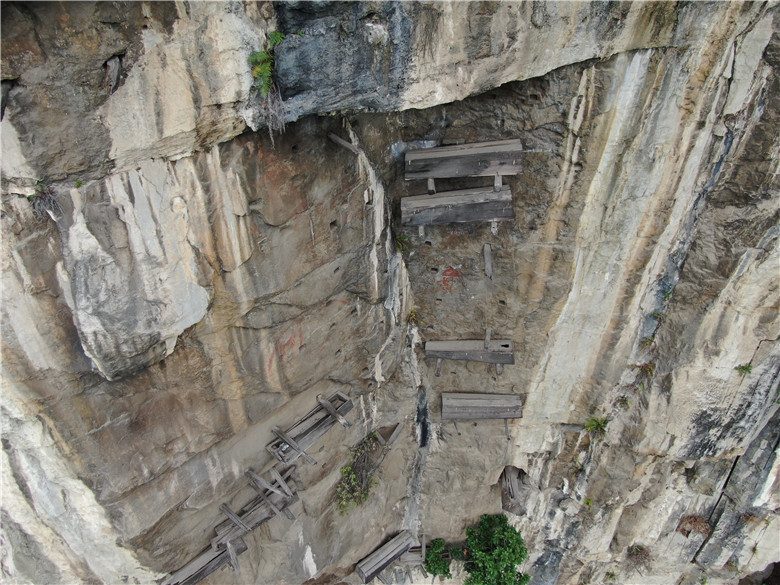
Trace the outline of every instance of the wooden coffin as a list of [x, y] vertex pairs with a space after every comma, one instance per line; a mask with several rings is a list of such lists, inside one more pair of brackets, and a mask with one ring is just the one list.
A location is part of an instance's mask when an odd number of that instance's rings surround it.
[[[204, 579], [224, 565], [231, 562], [230, 556], [228, 551], [225, 547], [218, 550], [212, 548], [208, 548], [201, 554], [164, 580], [160, 585], [194, 585]], [[247, 546], [241, 538], [231, 541], [236, 555], [247, 551]]]
[[408, 151], [405, 158], [405, 178], [409, 180], [435, 178], [446, 178], [479, 176], [516, 175], [521, 171], [519, 162], [522, 152], [520, 139], [458, 145]]
[[522, 417], [522, 399], [516, 395], [465, 393], [442, 393], [442, 420], [496, 419], [510, 419]]
[[356, 572], [364, 583], [368, 583], [382, 571], [410, 549], [415, 544], [414, 539], [409, 531], [403, 531], [359, 562], [356, 567]]
[[404, 226], [436, 225], [454, 223], [505, 221], [515, 217], [511, 191], [509, 185], [503, 185], [497, 190], [493, 187], [484, 187], [401, 198], [401, 221]]
[[514, 343], [510, 340], [492, 340], [488, 342], [481, 340], [455, 340], [453, 341], [428, 341], [425, 345], [426, 357], [431, 358], [473, 361], [501, 364], [514, 364]]
[[[322, 406], [318, 405], [315, 409], [310, 412], [302, 419], [283, 432], [293, 439], [298, 446], [305, 450], [310, 447], [336, 423], [337, 419], [327, 412]], [[302, 454], [279, 437], [276, 440], [268, 444], [266, 448], [275, 458], [284, 463], [292, 463]], [[338, 413], [343, 416], [353, 408], [353, 403], [347, 396], [340, 392], [335, 392], [328, 400]]]

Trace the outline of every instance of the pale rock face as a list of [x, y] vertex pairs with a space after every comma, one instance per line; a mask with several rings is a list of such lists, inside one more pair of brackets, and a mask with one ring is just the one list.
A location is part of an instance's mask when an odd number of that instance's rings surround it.
[[[2, 244], [3, 430], [2, 572], [9, 582], [150, 582], [180, 567], [208, 545], [224, 502], [237, 510], [253, 496], [243, 472], [268, 470], [272, 426], [287, 427], [314, 407], [316, 395], [344, 392], [355, 402], [349, 430], [336, 426], [310, 450], [318, 465], [298, 464], [302, 490], [294, 522], [277, 517], [248, 535], [238, 574], [222, 568], [210, 583], [357, 583], [349, 568], [398, 529], [458, 541], [481, 514], [506, 512], [525, 537], [530, 555], [523, 567], [539, 585], [638, 581], [628, 547], [641, 543], [653, 553], [641, 583], [731, 583], [778, 560], [778, 384], [780, 377], [779, 173], [780, 45], [777, 5], [732, 3], [174, 3], [3, 5], [3, 240]], [[498, 227], [470, 224], [404, 230], [396, 219], [399, 197], [420, 194], [426, 186], [403, 180], [403, 151], [416, 146], [517, 138], [526, 146], [521, 176], [504, 178], [514, 192], [516, 220]], [[392, 428], [403, 425], [366, 504], [341, 516], [333, 491], [352, 447], [372, 430]], [[244, 130], [264, 125], [246, 59], [275, 28], [288, 34], [276, 53], [275, 72], [292, 124], [274, 140]], [[438, 378], [421, 348], [428, 339], [481, 338], [486, 326], [516, 342], [516, 362], [500, 376], [487, 364], [446, 361]], [[440, 420], [440, 394], [452, 390], [512, 393], [524, 396], [524, 418], [509, 422], [510, 441], [500, 420], [454, 425]], [[28, 200], [39, 179], [51, 186], [63, 211], [54, 220], [36, 220]], [[522, 502], [503, 500], [498, 478], [508, 465], [520, 470]], [[609, 418], [604, 437], [588, 436], [582, 425], [591, 416]], [[493, 246], [493, 280], [484, 277], [483, 244]], [[681, 529], [686, 516], [705, 520], [708, 534]], [[351, 143], [356, 153], [326, 140], [331, 131]], [[421, 323], [406, 323], [412, 307]], [[346, 119], [311, 115], [343, 112]]]

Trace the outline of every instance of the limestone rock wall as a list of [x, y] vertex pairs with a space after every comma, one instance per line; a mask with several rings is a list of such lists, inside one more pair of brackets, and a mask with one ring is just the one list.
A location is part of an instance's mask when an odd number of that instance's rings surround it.
[[[332, 429], [312, 451], [319, 464], [298, 466], [303, 486], [294, 523], [277, 517], [248, 536], [239, 575], [222, 569], [211, 582], [352, 582], [351, 566], [397, 529], [458, 541], [481, 513], [508, 512], [527, 540], [534, 583], [559, 583], [731, 583], [778, 560], [778, 421], [780, 269], [778, 217], [778, 8], [773, 3], [145, 3], [3, 4], [2, 332], [3, 338], [3, 572], [11, 582], [149, 582], [181, 566], [208, 544], [222, 502], [238, 508], [252, 496], [243, 471], [268, 467], [272, 426], [287, 426], [312, 408], [316, 395], [341, 390], [355, 401], [351, 429]], [[422, 193], [425, 185], [403, 181], [403, 152], [421, 146], [519, 137], [526, 147], [522, 174], [510, 179], [517, 219], [498, 228], [470, 223], [409, 231], [398, 224], [399, 197]], [[351, 447], [370, 431], [403, 425], [366, 505], [341, 516], [332, 492]], [[526, 409], [507, 442], [501, 422], [461, 425], [461, 434], [439, 420], [440, 393], [456, 389], [520, 393]], [[485, 327], [515, 340], [517, 361], [499, 376], [485, 364], [449, 362], [437, 378], [421, 347], [426, 339], [482, 337]], [[271, 142], [246, 60], [274, 28], [288, 34], [276, 53], [275, 80], [285, 99], [288, 129]], [[498, 478], [508, 465], [521, 470], [523, 502], [503, 501]], [[588, 435], [583, 426], [590, 416], [609, 419], [604, 437]], [[480, 254], [485, 243], [493, 246], [494, 277], [486, 279]], [[640, 567], [627, 551], [634, 545], [647, 546], [652, 558]], [[51, 196], [57, 202], [38, 218], [32, 200]], [[326, 140], [331, 131], [354, 145], [351, 151]], [[421, 323], [406, 323], [412, 307]]]

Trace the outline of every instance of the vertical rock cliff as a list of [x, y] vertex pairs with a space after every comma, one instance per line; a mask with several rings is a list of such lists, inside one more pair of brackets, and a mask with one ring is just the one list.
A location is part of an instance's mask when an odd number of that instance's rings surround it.
[[[334, 427], [311, 450], [319, 465], [298, 464], [301, 490], [294, 521], [276, 517], [248, 535], [238, 574], [222, 567], [207, 583], [357, 583], [352, 566], [399, 529], [458, 541], [481, 514], [505, 512], [526, 539], [532, 583], [733, 584], [780, 561], [780, 393], [780, 31], [777, 3], [548, 3], [230, 2], [7, 3], [2, 5], [2, 572], [9, 582], [153, 583], [208, 547], [224, 503], [238, 509], [254, 495], [243, 472], [271, 468], [272, 427], [286, 428], [314, 407], [319, 394], [345, 393], [354, 403], [350, 428]], [[522, 174], [506, 179], [514, 194], [514, 222], [426, 227], [424, 232], [400, 226], [399, 198], [424, 193], [423, 183], [403, 180], [404, 152], [425, 146], [507, 139], [523, 141]], [[333, 490], [352, 448], [368, 432], [402, 426], [365, 504], [342, 516]], [[454, 426], [441, 422], [440, 394], [447, 391], [483, 391], [521, 395], [524, 417], [511, 422], [509, 442], [501, 420]], [[446, 361], [438, 378], [421, 348], [426, 340], [482, 338], [485, 328], [516, 343], [515, 363], [499, 376], [489, 364]], [[274, 52], [274, 82], [284, 102], [285, 133], [268, 136], [269, 102], [256, 87], [248, 61], [275, 29], [287, 35]], [[518, 474], [521, 497], [510, 500], [500, 487], [503, 472]], [[493, 278], [484, 275], [483, 245], [493, 249]], [[590, 417], [607, 419], [603, 435], [584, 430]]]

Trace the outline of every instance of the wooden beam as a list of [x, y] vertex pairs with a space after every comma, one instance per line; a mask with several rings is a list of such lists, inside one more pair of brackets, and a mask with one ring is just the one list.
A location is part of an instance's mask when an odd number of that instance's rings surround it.
[[272, 430], [274, 434], [287, 444], [294, 450], [298, 452], [306, 461], [313, 465], [317, 465], [317, 462], [310, 456], [306, 453], [300, 445], [285, 433], [278, 427], [274, 427]]
[[247, 532], [249, 532], [253, 529], [245, 523], [240, 517], [231, 510], [227, 504], [222, 504], [219, 508], [231, 521], [239, 527]]
[[273, 466], [270, 470], [270, 472], [274, 477], [274, 478], [280, 486], [286, 493], [288, 496], [292, 496], [293, 492], [285, 481], [281, 474]]
[[408, 151], [405, 158], [405, 176], [406, 180], [425, 179], [429, 177], [446, 178], [476, 176], [515, 175], [520, 172], [519, 158], [522, 153], [522, 143], [518, 140], [499, 141], [467, 144]]
[[[314, 444], [318, 438], [325, 434], [337, 421], [318, 403], [317, 407], [284, 432], [305, 450]], [[277, 438], [267, 445], [266, 449], [277, 459], [283, 463], [287, 464], [291, 463], [300, 456], [300, 452], [292, 448], [286, 441]], [[353, 403], [348, 397], [340, 392], [335, 392], [328, 400], [333, 404], [340, 415], [345, 416], [353, 407]]]
[[229, 541], [226, 543], [226, 547], [232, 571], [235, 572], [240, 572], [240, 568], [238, 563], [236, 551], [232, 541]]
[[483, 250], [485, 267], [485, 273], [488, 278], [492, 280], [493, 274], [492, 253], [491, 244], [484, 244]]
[[286, 498], [288, 494], [286, 494], [273, 486], [273, 485], [265, 480], [250, 469], [244, 473], [249, 478], [251, 483], [256, 487], [257, 491], [268, 490], [279, 495]]
[[[215, 550], [211, 548], [208, 548], [195, 558], [180, 569], [171, 574], [168, 578], [163, 581], [161, 585], [194, 585], [213, 573], [224, 565], [230, 562], [230, 558], [226, 549]], [[233, 539], [235, 555], [241, 554], [247, 550], [247, 546], [241, 538]]]
[[509, 185], [503, 185], [500, 191], [494, 191], [492, 187], [481, 187], [434, 194], [405, 197], [401, 199], [401, 222], [403, 226], [437, 225], [451, 223], [459, 223], [512, 220], [515, 216], [511, 191]]
[[318, 403], [332, 416], [345, 428], [351, 427], [351, 423], [350, 423], [340, 414], [336, 410], [331, 403], [320, 394], [317, 398]]
[[425, 347], [426, 357], [432, 358], [474, 361], [504, 364], [514, 364], [514, 343], [510, 340], [491, 340], [488, 349], [485, 349], [483, 340], [455, 340], [451, 341], [427, 341]]
[[359, 154], [359, 149], [349, 142], [341, 138], [333, 133], [329, 133], [328, 138], [333, 142], [349, 150], [355, 154]]
[[400, 434], [404, 427], [404, 423], [400, 423], [398, 424], [397, 424], [393, 432], [387, 442], [388, 446], [392, 445], [397, 439], [400, 435]]
[[295, 518], [291, 511], [290, 511], [284, 506], [283, 510], [278, 507], [265, 495], [264, 491], [260, 491], [259, 494], [260, 498], [265, 502], [274, 513], [276, 515], [278, 515], [284, 511], [286, 517], [291, 520], [295, 521]]

